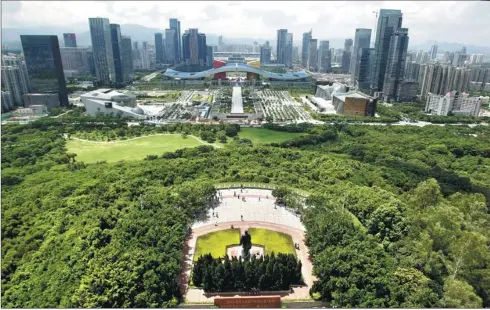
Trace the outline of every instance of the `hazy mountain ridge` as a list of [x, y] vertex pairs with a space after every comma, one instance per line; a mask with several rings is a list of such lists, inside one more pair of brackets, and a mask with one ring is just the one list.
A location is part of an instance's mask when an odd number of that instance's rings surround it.
[[[10, 49], [20, 49], [20, 35], [34, 34], [45, 35], [58, 35], [62, 46], [63, 39], [62, 34], [65, 32], [74, 32], [77, 36], [77, 42], [79, 46], [91, 46], [90, 32], [87, 24], [85, 28], [83, 25], [76, 25], [64, 27], [58, 26], [45, 27], [7, 28], [2, 29], [2, 45], [8, 45]], [[164, 29], [153, 28], [134, 24], [121, 24], [121, 33], [126, 36], [130, 36], [133, 41], [143, 41], [154, 42], [154, 33], [160, 32], [164, 33]], [[477, 53], [490, 54], [490, 47], [477, 46], [461, 43], [457, 43], [439, 42], [438, 52], [461, 50], [464, 45], [467, 49], [467, 53]], [[262, 44], [269, 41], [272, 46], [275, 46], [275, 38], [234, 38], [224, 36], [223, 41], [227, 44], [252, 44], [255, 42]], [[426, 41], [425, 43], [413, 44], [409, 45], [409, 50], [418, 50], [429, 51], [433, 41]], [[329, 40], [331, 48], [342, 48], [344, 44], [345, 38], [334, 38]], [[212, 45], [217, 45], [219, 35], [206, 33], [207, 44]], [[295, 40], [295, 45], [301, 45], [301, 40]], [[184, 33], [185, 28], [181, 28], [181, 32]], [[323, 38], [318, 39], [323, 40]]]

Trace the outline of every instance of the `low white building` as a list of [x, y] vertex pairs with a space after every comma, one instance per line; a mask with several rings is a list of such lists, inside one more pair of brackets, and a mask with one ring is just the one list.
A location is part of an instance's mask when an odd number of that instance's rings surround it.
[[146, 118], [146, 116], [141, 108], [136, 107], [136, 96], [131, 94], [124, 94], [112, 89], [98, 89], [87, 93], [80, 96], [82, 102], [86, 110], [87, 114], [92, 116], [101, 115], [101, 114], [142, 119]]
[[447, 116], [450, 112], [456, 115], [478, 116], [479, 114], [483, 99], [483, 97], [471, 97], [466, 93], [459, 93], [454, 91], [453, 92], [449, 92], [445, 95], [439, 95], [428, 93], [427, 98], [425, 109], [425, 112], [435, 115], [440, 115]]
[[318, 97], [328, 100], [332, 100], [334, 94], [339, 93], [346, 93], [348, 90], [347, 86], [343, 84], [339, 83], [333, 83], [330, 85], [317, 85], [316, 93], [315, 96]]

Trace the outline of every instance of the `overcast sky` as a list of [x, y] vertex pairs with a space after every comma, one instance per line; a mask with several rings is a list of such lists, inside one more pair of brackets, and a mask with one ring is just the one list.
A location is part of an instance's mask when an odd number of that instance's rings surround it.
[[162, 29], [168, 28], [169, 17], [179, 18], [182, 30], [189, 28], [199, 28], [200, 32], [214, 34], [221, 34], [225, 37], [242, 37], [274, 39], [278, 28], [285, 28], [292, 32], [295, 41], [301, 40], [302, 33], [312, 28], [314, 39], [353, 38], [355, 28], [375, 28], [375, 15], [373, 11], [381, 9], [401, 9], [403, 14], [403, 27], [409, 28], [410, 42], [415, 43], [424, 42], [428, 40], [462, 43], [483, 46], [490, 46], [490, 2], [442, 1], [374, 1], [370, 2], [338, 1], [334, 2], [280, 1], [263, 2], [257, 1], [235, 1], [231, 2], [215, 1], [188, 2], [144, 1], [92, 1], [2, 1], [2, 27], [65, 26], [72, 31], [88, 31], [88, 17], [108, 17], [111, 23], [128, 24], [135, 24]]

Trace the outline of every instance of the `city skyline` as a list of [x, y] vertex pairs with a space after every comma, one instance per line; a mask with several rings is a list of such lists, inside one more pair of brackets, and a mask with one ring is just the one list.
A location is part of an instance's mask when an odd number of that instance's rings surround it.
[[[420, 43], [428, 41], [451, 42], [484, 46], [488, 45], [485, 31], [474, 30], [490, 28], [490, 21], [486, 17], [486, 2], [391, 2], [387, 1], [359, 2], [288, 2], [286, 6], [277, 7], [276, 2], [261, 2], [258, 8], [255, 2], [192, 2], [193, 11], [187, 10], [191, 2], [137, 2], [80, 2], [50, 2], [50, 12], [56, 12], [56, 18], [49, 13], [39, 14], [46, 7], [46, 1], [2, 2], [2, 14], [3, 28], [16, 28], [62, 26], [73, 32], [86, 31], [88, 17], [99, 16], [107, 18], [118, 24], [134, 24], [165, 30], [168, 26], [168, 19], [175, 18], [180, 19], [183, 29], [198, 28], [204, 33], [222, 35], [226, 38], [249, 37], [265, 39], [273, 39], [278, 29], [284, 28], [293, 34], [296, 43], [301, 40], [303, 33], [313, 28], [316, 39], [323, 40], [334, 38], [353, 38], [356, 27], [374, 29], [376, 24], [376, 17], [374, 11], [378, 11], [382, 8], [402, 10], [403, 14], [404, 26], [410, 29], [411, 42]], [[446, 17], [451, 13], [451, 19]]]

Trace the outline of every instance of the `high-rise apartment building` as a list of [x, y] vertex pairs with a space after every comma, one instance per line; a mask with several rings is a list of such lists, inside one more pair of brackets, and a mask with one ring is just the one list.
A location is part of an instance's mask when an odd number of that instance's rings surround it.
[[134, 77], [133, 59], [132, 52], [132, 47], [131, 38], [128, 36], [122, 36], [121, 39], [121, 57], [123, 69], [123, 81], [124, 83], [128, 83], [132, 81]]
[[163, 64], [165, 61], [165, 54], [164, 43], [163, 34], [161, 33], [155, 33], [154, 38], [155, 36], [155, 59], [157, 64]]
[[22, 95], [29, 92], [30, 87], [29, 80], [26, 63], [22, 59], [20, 56], [11, 56], [3, 55], [1, 59], [2, 73], [2, 86], [6, 89], [5, 96], [9, 96], [9, 105], [19, 105], [19, 106], [23, 105]]
[[277, 32], [277, 37], [276, 58], [276, 63], [281, 64], [285, 64], [286, 45], [287, 37], [287, 29], [279, 29]]
[[115, 82], [115, 72], [113, 52], [109, 19], [97, 17], [98, 18], [89, 18], [89, 22], [94, 60], [97, 80], [105, 84], [110, 84], [111, 82]]
[[303, 33], [302, 50], [301, 57], [302, 65], [303, 67], [307, 67], [308, 62], [309, 48], [309, 43], [312, 38], [312, 30], [311, 30], [308, 32]]
[[271, 48], [269, 44], [269, 41], [266, 41], [266, 43], [260, 47], [260, 63], [263, 64], [270, 64], [271, 62]]
[[74, 33], [63, 33], [64, 43], [65, 47], [77, 47], [76, 34]]
[[329, 41], [325, 41], [323, 40], [319, 42], [318, 53], [318, 70], [321, 72], [330, 72], [331, 70], [331, 54], [329, 46]]
[[60, 106], [69, 106], [68, 96], [62, 63], [59, 43], [57, 35], [21, 35], [21, 41], [29, 78], [31, 89], [32, 92], [41, 93], [57, 93], [59, 98]]
[[384, 100], [388, 102], [392, 100], [398, 100], [397, 93], [399, 89], [399, 84], [403, 81], [404, 77], [405, 62], [409, 39], [408, 34], [408, 28], [399, 28], [392, 34], [388, 56], [386, 70], [384, 78], [383, 89]]
[[318, 69], [318, 46], [317, 39], [310, 39], [309, 43], [308, 58], [307, 66], [308, 70], [316, 72]]
[[371, 35], [371, 29], [358, 28], [355, 32], [355, 35], [352, 53], [351, 55], [350, 66], [351, 80], [353, 85], [355, 80], [359, 77], [359, 72], [356, 71], [357, 68], [359, 68], [358, 57], [359, 53], [362, 49], [370, 47]]
[[115, 82], [123, 84], [124, 78], [123, 67], [121, 54], [122, 46], [122, 40], [120, 28], [120, 24], [110, 24], [111, 34], [111, 38], [113, 54], [113, 58], [115, 73]]
[[166, 29], [165, 32], [165, 54], [167, 63], [173, 64], [178, 62], [178, 47], [175, 45], [179, 43], [178, 42], [175, 37], [177, 36], [176, 30], [174, 29]]
[[430, 55], [430, 59], [433, 60], [437, 57], [438, 47], [438, 45], [437, 44], [433, 44], [431, 47]]
[[174, 18], [170, 18], [172, 19], [169, 19], [169, 28], [175, 30], [174, 47], [175, 45], [175, 53], [174, 60], [175, 58], [175, 63], [180, 63], [182, 59], [183, 55], [182, 50], [182, 44], [181, 29], [181, 25], [179, 20]]
[[402, 26], [402, 14], [400, 10], [393, 10], [381, 9], [378, 17], [376, 34], [375, 45], [375, 59], [372, 72], [373, 75], [371, 88], [372, 92], [377, 92], [383, 89], [384, 78], [388, 61], [388, 55], [390, 47], [391, 37], [396, 30]]

